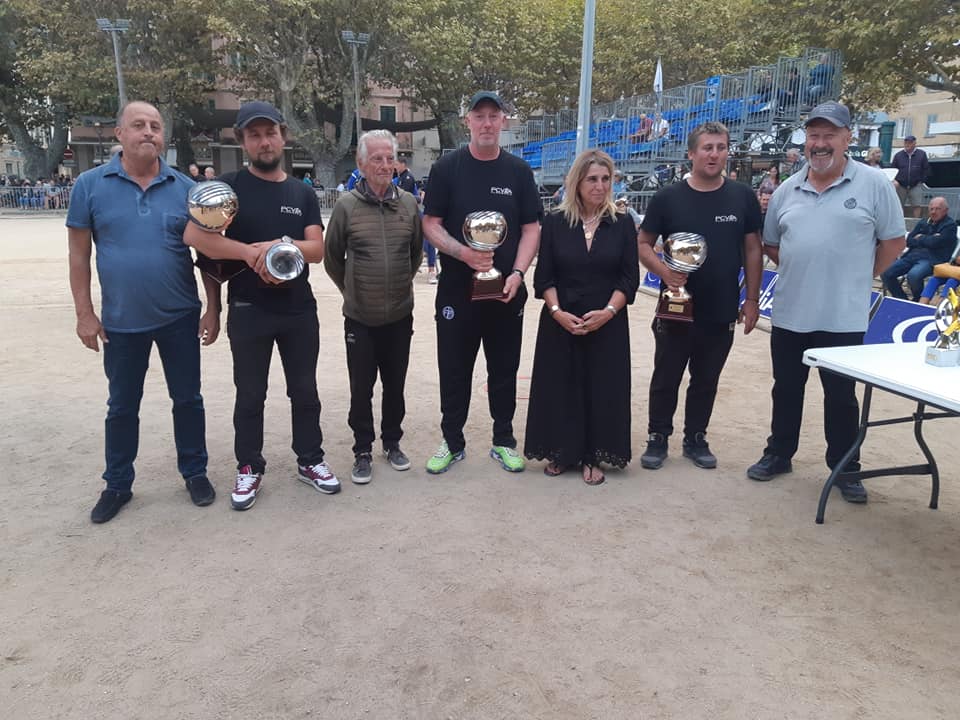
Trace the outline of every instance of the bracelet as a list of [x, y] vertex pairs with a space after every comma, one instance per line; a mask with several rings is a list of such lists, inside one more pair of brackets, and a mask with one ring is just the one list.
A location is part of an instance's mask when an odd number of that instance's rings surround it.
[[614, 317], [617, 313], [617, 310], [612, 304], [608, 304], [605, 309], [611, 313]]
[[550, 305], [549, 312], [552, 317], [556, 312], [558, 312], [560, 309], [559, 305], [555, 304], [551, 306]]
[[525, 282], [525, 275], [523, 271], [518, 268], [515, 268], [510, 272], [518, 274], [521, 278], [521, 282]]

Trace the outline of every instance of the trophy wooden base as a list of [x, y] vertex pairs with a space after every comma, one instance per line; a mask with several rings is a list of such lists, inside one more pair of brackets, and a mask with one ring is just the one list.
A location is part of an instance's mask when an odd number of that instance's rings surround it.
[[199, 270], [221, 284], [228, 281], [248, 268], [247, 264], [241, 260], [214, 260], [198, 252], [195, 264]]
[[660, 297], [655, 315], [657, 319], [685, 322], [693, 322], [693, 300], [688, 294], [685, 298], [673, 295], [667, 290]]
[[471, 293], [471, 301], [492, 300], [499, 300], [504, 297], [503, 293], [505, 281], [505, 277], [498, 273], [496, 277], [490, 278], [485, 278], [474, 275]]

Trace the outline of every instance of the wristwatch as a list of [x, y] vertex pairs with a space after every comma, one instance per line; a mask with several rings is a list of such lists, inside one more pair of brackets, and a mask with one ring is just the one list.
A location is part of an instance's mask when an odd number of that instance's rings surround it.
[[549, 307], [549, 312], [551, 316], [553, 315], [560, 310], [560, 308], [558, 304], [554, 304]]
[[519, 274], [520, 278], [522, 283], [525, 279], [525, 275], [523, 271], [518, 268], [514, 268], [511, 272], [514, 273]]
[[617, 310], [613, 305], [609, 304], [608, 304], [605, 309], [615, 316], [617, 314]]

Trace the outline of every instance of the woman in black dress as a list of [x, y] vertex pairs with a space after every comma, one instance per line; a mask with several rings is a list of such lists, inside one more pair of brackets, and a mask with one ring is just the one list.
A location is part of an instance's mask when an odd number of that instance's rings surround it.
[[610, 156], [600, 150], [588, 150], [578, 155], [566, 177], [564, 202], [543, 221], [540, 249], [534, 279], [535, 295], [545, 301], [540, 318], [531, 385], [524, 452], [528, 459], [548, 459], [544, 472], [552, 477], [580, 464], [585, 483], [596, 486], [605, 480], [600, 463], [623, 468], [631, 458], [631, 376], [629, 334], [626, 305], [632, 303], [640, 281], [636, 229], [630, 216], [617, 214], [611, 191], [614, 163]]

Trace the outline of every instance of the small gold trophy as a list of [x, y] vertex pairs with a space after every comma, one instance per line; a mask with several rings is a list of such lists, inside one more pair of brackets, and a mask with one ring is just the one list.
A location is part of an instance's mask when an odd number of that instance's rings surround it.
[[960, 364], [960, 296], [951, 288], [938, 305], [935, 314], [935, 322], [940, 334], [934, 344], [926, 349], [926, 363], [940, 367], [952, 367]]

